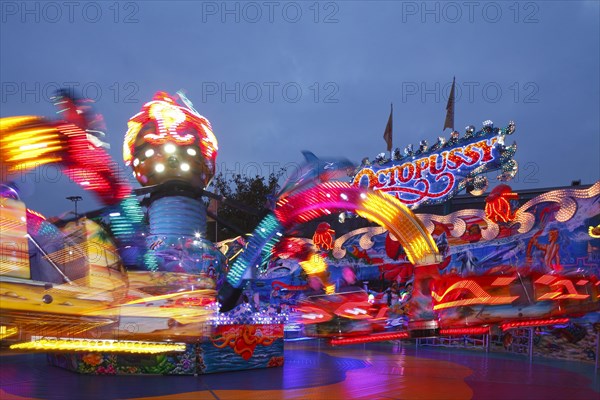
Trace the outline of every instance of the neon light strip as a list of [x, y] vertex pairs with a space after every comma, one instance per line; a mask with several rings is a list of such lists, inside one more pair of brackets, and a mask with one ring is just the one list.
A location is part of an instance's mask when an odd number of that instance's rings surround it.
[[486, 297], [479, 297], [468, 299], [453, 301], [445, 303], [434, 305], [433, 310], [436, 310], [461, 306], [477, 304], [491, 304], [489, 305], [498, 304], [507, 304], [511, 303], [520, 296], [496, 297], [488, 296]]
[[555, 290], [561, 286], [567, 289], [568, 294], [564, 294], [560, 291], [549, 292], [539, 297], [538, 300], [542, 300], [551, 299], [556, 300], [571, 299], [575, 299], [580, 300], [588, 298], [591, 295], [587, 294], [579, 294], [575, 288], [573, 282], [567, 279], [563, 279], [555, 282], [550, 285]]
[[569, 322], [569, 318], [562, 318], [558, 319], [546, 319], [538, 320], [522, 321], [505, 323], [501, 325], [502, 330], [505, 330], [515, 328], [533, 327], [540, 326], [553, 325], [560, 324], [564, 324]]
[[45, 338], [39, 340], [11, 345], [9, 349], [18, 350], [60, 351], [79, 351], [125, 353], [138, 353], [153, 354], [169, 352], [184, 352], [187, 346], [183, 343], [146, 342], [134, 341], [98, 340], [62, 338]]
[[397, 332], [395, 333], [373, 334], [372, 335], [344, 338], [331, 339], [330, 344], [333, 345], [344, 345], [366, 343], [373, 342], [394, 340], [401, 339], [405, 339], [409, 338], [409, 332]]
[[262, 249], [271, 241], [277, 241], [281, 238], [277, 233], [282, 231], [282, 227], [273, 214], [268, 214], [259, 224], [240, 257], [236, 259], [227, 276], [227, 281], [234, 287], [238, 287], [242, 282], [243, 277], [248, 268], [256, 266], [261, 254]]
[[455, 290], [465, 289], [469, 291], [477, 297], [491, 297], [486, 291], [481, 288], [481, 286], [472, 280], [462, 280], [452, 284], [441, 296], [434, 291], [431, 292], [434, 299], [439, 302], [443, 300], [449, 293]]
[[475, 335], [490, 334], [490, 327], [473, 327], [471, 328], [448, 328], [439, 330], [440, 335], [452, 336], [453, 335]]
[[[433, 309], [435, 310], [467, 305], [478, 304], [507, 304], [512, 302], [518, 298], [518, 296], [508, 296], [504, 297], [498, 296], [492, 296], [484, 290], [475, 282], [471, 280], [466, 280], [462, 281], [459, 281], [450, 286], [441, 296], [432, 290], [431, 295], [438, 304], [434, 305]], [[442, 303], [441, 301], [451, 292], [457, 290], [463, 290], [461, 289], [467, 290], [475, 296], [474, 298], [458, 300]]]

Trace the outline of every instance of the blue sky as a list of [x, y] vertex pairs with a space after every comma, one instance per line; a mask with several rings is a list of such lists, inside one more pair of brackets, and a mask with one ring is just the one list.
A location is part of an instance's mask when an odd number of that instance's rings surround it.
[[[0, 33], [0, 115], [55, 115], [48, 97], [56, 86], [71, 86], [97, 100], [97, 108], [106, 118], [111, 155], [122, 165], [121, 147], [127, 121], [157, 91], [186, 90], [196, 109], [210, 120], [219, 141], [218, 169], [227, 173], [268, 174], [271, 169], [301, 162], [301, 150], [312, 150], [316, 155], [346, 157], [356, 162], [386, 150], [383, 134], [392, 101], [394, 105], [394, 148], [427, 139], [431, 145], [441, 133], [450, 83], [455, 75], [459, 89], [455, 114], [456, 127], [462, 134], [469, 123], [478, 127], [489, 118], [499, 127], [514, 119], [518, 131], [509, 139], [520, 145], [515, 157], [522, 169], [511, 185], [516, 188], [560, 187], [580, 178], [584, 184], [600, 180], [600, 9], [598, 1], [478, 2], [305, 1], [287, 2], [78, 2], [75, 6], [67, 2], [3, 2]], [[72, 209], [65, 195], [84, 195], [81, 208], [88, 211], [99, 206], [92, 196], [49, 169], [18, 177], [26, 205], [51, 216]]]

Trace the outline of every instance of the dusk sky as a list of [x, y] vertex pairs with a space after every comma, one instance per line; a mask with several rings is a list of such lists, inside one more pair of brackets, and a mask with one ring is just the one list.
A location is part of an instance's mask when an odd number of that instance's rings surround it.
[[[517, 189], [565, 186], [577, 179], [588, 185], [600, 179], [600, 1], [479, 2], [343, 1], [249, 2], [23, 2], [2, 1], [0, 37], [1, 116], [32, 115], [55, 117], [55, 110], [49, 98], [59, 86], [75, 87], [79, 94], [96, 99], [97, 110], [105, 116], [110, 153], [126, 172], [122, 159], [122, 144], [127, 122], [156, 91], [174, 92], [183, 88], [198, 111], [209, 119], [219, 142], [218, 171], [267, 175], [272, 169], [302, 162], [301, 150], [309, 150], [320, 156], [345, 157], [357, 163], [387, 150], [383, 135], [392, 102], [394, 106], [393, 143], [401, 148], [424, 139], [433, 144], [442, 133], [447, 99], [453, 75], [458, 85], [454, 127], [464, 135], [464, 127], [471, 124], [479, 129], [488, 118], [501, 128], [514, 119], [517, 130], [506, 143], [518, 142], [517, 159], [521, 171], [510, 184]], [[50, 216], [73, 209], [65, 196], [83, 195], [80, 210], [93, 210], [101, 205], [93, 197], [49, 168], [16, 178], [27, 206]], [[492, 188], [497, 182], [494, 173], [488, 175]]]

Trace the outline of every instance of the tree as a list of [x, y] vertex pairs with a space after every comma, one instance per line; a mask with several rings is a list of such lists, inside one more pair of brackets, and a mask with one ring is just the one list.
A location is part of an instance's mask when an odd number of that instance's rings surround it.
[[[268, 202], [280, 187], [278, 181], [285, 171], [281, 170], [277, 173], [271, 173], [267, 178], [260, 176], [251, 177], [239, 174], [233, 175], [230, 179], [221, 174], [217, 175], [214, 181], [214, 191], [229, 200], [218, 205], [217, 213], [218, 219], [231, 225], [246, 233], [251, 233], [269, 210]], [[240, 234], [221, 223], [215, 223], [218, 230], [216, 237], [218, 241], [234, 237]], [[211, 224], [208, 228], [207, 237], [211, 239], [215, 238], [215, 226]], [[236, 207], [231, 204], [240, 205]]]

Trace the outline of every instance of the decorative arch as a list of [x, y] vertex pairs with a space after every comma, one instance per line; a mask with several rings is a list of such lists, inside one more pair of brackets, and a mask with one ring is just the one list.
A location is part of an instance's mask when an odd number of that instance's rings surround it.
[[366, 191], [344, 182], [333, 181], [321, 184], [289, 197], [279, 200], [274, 213], [285, 229], [289, 229], [295, 225], [320, 217], [343, 211], [355, 212], [360, 216], [387, 228], [400, 242], [405, 249], [410, 262], [417, 265], [430, 264], [437, 262], [438, 250], [434, 240], [426, 228], [411, 210], [394, 197], [379, 191]]
[[333, 181], [320, 184], [295, 194], [280, 199], [276, 204], [275, 210], [263, 219], [253, 233], [244, 252], [236, 259], [227, 276], [227, 284], [219, 291], [219, 300], [222, 312], [233, 308], [236, 300], [231, 297], [239, 295], [239, 287], [248, 268], [258, 265], [263, 251], [272, 249], [286, 231], [296, 225], [324, 216], [343, 211], [350, 211], [385, 227], [398, 239], [405, 249], [408, 258], [414, 265], [425, 265], [439, 262], [439, 253], [434, 240], [425, 227], [412, 211], [397, 199], [382, 192], [367, 191], [344, 182]]

